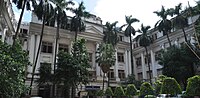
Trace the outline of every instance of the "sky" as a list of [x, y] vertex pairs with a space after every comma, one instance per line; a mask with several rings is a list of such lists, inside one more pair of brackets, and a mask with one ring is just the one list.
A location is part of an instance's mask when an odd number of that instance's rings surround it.
[[[128, 16], [132, 15], [135, 18], [139, 19], [141, 21], [138, 23], [134, 23], [133, 25], [135, 29], [141, 28], [140, 27], [142, 23], [146, 26], [149, 25], [153, 28], [155, 23], [160, 19], [157, 15], [152, 12], [156, 11], [160, 11], [162, 4], [166, 9], [169, 8], [173, 8], [180, 3], [182, 3], [182, 9], [185, 9], [188, 5], [188, 1], [191, 6], [195, 6], [196, 5], [195, 0], [122, 0], [124, 1], [120, 0], [74, 0], [78, 3], [81, 3], [79, 2], [83, 1], [87, 11], [93, 14], [94, 14], [102, 19], [104, 25], [107, 21], [109, 22], [113, 22], [118, 21], [117, 27], [122, 25], [125, 24], [125, 15]], [[32, 21], [31, 20], [31, 12], [29, 11], [25, 11], [23, 21], [28, 22]], [[18, 20], [20, 15], [20, 10], [16, 9], [16, 7], [13, 7], [14, 13], [15, 11], [15, 16], [16, 20]]]

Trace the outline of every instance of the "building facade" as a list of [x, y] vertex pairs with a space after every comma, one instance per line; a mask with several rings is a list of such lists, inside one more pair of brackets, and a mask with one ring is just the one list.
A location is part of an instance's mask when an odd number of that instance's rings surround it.
[[[103, 82], [103, 73], [99, 66], [99, 64], [95, 62], [96, 60], [96, 53], [97, 49], [102, 42], [103, 40], [103, 29], [102, 20], [95, 16], [90, 17], [92, 18], [86, 19], [85, 19], [84, 23], [86, 24], [86, 28], [85, 32], [81, 32], [78, 34], [78, 38], [84, 38], [86, 41], [86, 47], [89, 54], [91, 67], [87, 70], [89, 70], [91, 74], [90, 78], [90, 82], [88, 85], [79, 87], [78, 91], [86, 90], [88, 88], [93, 87], [102, 88]], [[116, 48], [116, 60], [115, 65], [110, 68], [110, 72], [107, 77], [109, 76], [110, 78], [110, 86], [116, 86], [121, 82], [130, 74], [131, 74], [130, 61], [130, 50], [128, 37], [125, 37], [123, 33], [119, 33], [118, 35], [120, 40], [117, 45]], [[41, 37], [41, 27], [42, 29], [41, 21], [37, 19], [37, 18], [33, 13], [32, 18], [32, 20], [29, 25], [27, 25], [21, 26], [21, 30], [26, 33], [22, 34], [24, 33], [21, 34], [26, 36], [23, 41], [24, 47], [29, 53], [29, 59], [32, 65], [33, 64], [34, 64], [40, 37]], [[54, 60], [54, 56], [57, 55], [54, 53], [55, 47], [56, 25], [53, 26], [45, 26], [44, 31], [43, 39], [42, 41], [42, 45], [39, 56], [38, 61], [36, 68], [36, 75], [38, 72], [38, 68], [44, 64], [42, 63], [49, 63], [53, 69]], [[74, 40], [74, 32], [68, 31], [70, 30], [60, 29], [60, 34], [58, 42], [58, 51], [62, 49], [69, 52], [71, 51], [72, 44]], [[28, 76], [27, 74], [27, 79], [26, 84], [30, 86], [30, 81], [33, 68], [33, 66], [29, 66], [27, 70]], [[40, 91], [38, 85], [37, 87], [37, 83], [33, 83], [33, 88], [32, 95], [38, 95]], [[63, 95], [58, 92], [57, 95], [59, 96]], [[39, 78], [37, 77], [39, 76], [35, 75], [35, 79]], [[106, 86], [107, 82], [105, 82]]]
[[[155, 81], [158, 76], [162, 74], [162, 66], [158, 64], [158, 57], [161, 56], [160, 53], [161, 49], [165, 49], [170, 46], [169, 45], [167, 38], [167, 36], [162, 33], [164, 32], [160, 32], [157, 30], [153, 29], [149, 31], [150, 34], [153, 39], [153, 43], [148, 47], [148, 52], [149, 58], [148, 62], [150, 62], [150, 72], [147, 63], [146, 53], [144, 48], [139, 46], [139, 44], [134, 38], [133, 47], [133, 51], [134, 57], [133, 55], [134, 60], [135, 70], [134, 70], [136, 78], [136, 79], [145, 81], [149, 81], [150, 78], [149, 73], [151, 73], [152, 81]], [[184, 35], [181, 29], [173, 29], [169, 35], [169, 39], [171, 40], [171, 44], [174, 45], [180, 46], [185, 41], [184, 39]], [[199, 16], [194, 16], [193, 18], [189, 17], [188, 20], [189, 26], [185, 28], [184, 27], [186, 34], [187, 38], [191, 44], [193, 44], [195, 43], [194, 34], [195, 30], [194, 27], [193, 22], [195, 22]]]
[[14, 31], [15, 33], [13, 22], [14, 24], [14, 14], [12, 8], [11, 0], [0, 0], [0, 40], [3, 42], [12, 43], [12, 36], [14, 35]]

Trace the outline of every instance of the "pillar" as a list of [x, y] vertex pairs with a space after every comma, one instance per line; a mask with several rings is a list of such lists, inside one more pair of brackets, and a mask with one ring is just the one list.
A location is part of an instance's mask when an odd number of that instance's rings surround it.
[[[101, 76], [100, 78], [101, 74], [100, 76], [100, 70], [101, 70], [99, 66], [99, 63], [96, 62], [95, 65], [96, 65], [96, 72], [97, 80], [100, 80]], [[96, 51], [97, 53], [97, 49], [99, 48], [99, 43], [96, 43]], [[98, 54], [95, 55], [98, 56]], [[96, 61], [96, 57], [95, 60]]]
[[142, 66], [142, 71], [143, 79], [147, 79], [147, 75], [145, 63], [144, 59], [144, 55], [145, 54], [141, 53]]
[[114, 72], [116, 81], [120, 81], [118, 74], [118, 60], [117, 56], [118, 58], [117, 53], [117, 48], [115, 54], [116, 59], [114, 68]]
[[152, 67], [151, 71], [152, 69], [153, 78], [156, 78], [157, 76], [157, 68], [155, 64], [155, 59], [153, 51], [152, 50], [150, 51], [151, 57], [151, 61]]
[[129, 73], [128, 68], [129, 70], [128, 66], [129, 68], [128, 61], [128, 50], [125, 50], [125, 77], [128, 77]]

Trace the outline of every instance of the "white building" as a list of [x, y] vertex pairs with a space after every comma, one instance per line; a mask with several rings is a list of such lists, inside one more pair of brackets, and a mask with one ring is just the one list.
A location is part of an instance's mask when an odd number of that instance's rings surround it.
[[15, 32], [13, 24], [14, 20], [14, 14], [12, 9], [11, 0], [0, 0], [0, 40], [3, 42], [12, 43], [12, 35], [14, 35], [14, 31]]
[[[160, 50], [169, 47], [169, 42], [168, 44], [167, 36], [165, 35], [163, 35], [163, 33], [158, 31], [158, 30], [153, 29], [149, 31], [151, 36], [152, 36], [153, 40], [153, 44], [151, 44], [148, 48], [148, 52], [150, 59], [149, 58], [150, 66], [150, 71], [152, 78], [153, 82], [156, 79], [158, 75], [162, 74], [162, 69], [161, 71], [162, 66], [158, 64], [158, 59]], [[146, 54], [145, 49], [144, 48], [139, 46], [139, 43], [134, 40], [133, 45], [133, 52], [134, 64], [135, 66], [134, 70], [136, 78], [136, 79], [141, 80], [148, 80], [150, 79], [149, 75], [149, 71], [147, 63]], [[169, 35], [169, 39], [171, 40], [171, 44], [174, 45], [179, 45], [183, 43], [184, 43], [184, 35], [181, 29], [177, 29], [179, 30], [172, 30], [171, 34], [170, 32]], [[184, 27], [188, 40], [192, 43], [196, 42], [195, 41], [193, 36], [195, 31], [192, 22], [196, 21], [196, 19], [200, 16], [194, 16], [191, 20], [191, 17], [189, 18], [188, 19], [189, 26], [185, 28]]]
[[[103, 73], [98, 65], [99, 64], [95, 62], [96, 52], [96, 51], [103, 38], [103, 29], [102, 20], [99, 18], [95, 16], [92, 17], [88, 19], [85, 19], [86, 29], [86, 31], [78, 34], [78, 37], [86, 39], [86, 46], [89, 53], [90, 58], [91, 68], [88, 70], [90, 71], [92, 75], [90, 76], [91, 81], [86, 87], [86, 88], [89, 87], [94, 86], [98, 88], [102, 88], [103, 80], [102, 82], [102, 77]], [[117, 52], [116, 53], [116, 61], [115, 66], [111, 67], [110, 70], [110, 86], [115, 86], [120, 82], [124, 80], [128, 75], [129, 74], [131, 74], [130, 61], [130, 51], [128, 37], [125, 37], [123, 33], [119, 33], [120, 40], [116, 47]], [[57, 55], [53, 52], [55, 48], [55, 41], [56, 27], [46, 26], [45, 25], [41, 49], [38, 61], [36, 68], [36, 74], [38, 73], [38, 69], [45, 61], [45, 63], [49, 63], [52, 67], [53, 69], [54, 59], [54, 55]], [[41, 27], [42, 27], [41, 23], [33, 13], [32, 18], [32, 20], [29, 25], [28, 29], [27, 26], [21, 26], [22, 30], [27, 31], [28, 31], [27, 35], [28, 35], [27, 40], [24, 40], [24, 44], [26, 48], [29, 52], [29, 58], [31, 63], [33, 64], [35, 60], [36, 55], [40, 37], [41, 37]], [[72, 43], [74, 39], [74, 32], [72, 32], [68, 30], [60, 29], [60, 36], [58, 42], [58, 52], [61, 48], [66, 50], [67, 51], [71, 51]], [[33, 66], [29, 66], [28, 69], [27, 82], [26, 80], [27, 85], [30, 85], [30, 81], [31, 75], [33, 68]], [[33, 86], [32, 95], [38, 95], [39, 91], [36, 83], [34, 83]], [[83, 87], [78, 90], [85, 90], [85, 87]], [[35, 79], [39, 77], [35, 76]]]

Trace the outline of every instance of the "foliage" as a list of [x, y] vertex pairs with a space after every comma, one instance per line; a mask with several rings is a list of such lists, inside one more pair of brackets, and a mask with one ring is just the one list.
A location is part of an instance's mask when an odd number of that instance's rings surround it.
[[97, 91], [95, 90], [90, 90], [86, 91], [88, 92], [87, 96], [96, 96]]
[[136, 88], [136, 89], [140, 89], [141, 83], [142, 85], [142, 81], [137, 80], [135, 79], [135, 75], [134, 74], [130, 74], [130, 76], [129, 74], [127, 78], [126, 78], [124, 83], [121, 84], [125, 85], [130, 84], [134, 84]]
[[125, 94], [123, 88], [121, 86], [117, 86], [119, 87], [116, 87], [114, 92], [114, 96], [125, 96]]
[[44, 64], [40, 64], [39, 73], [39, 77], [36, 82], [39, 84], [37, 85], [50, 85], [48, 84], [52, 82], [52, 77], [51, 70], [52, 72], [51, 64], [47, 63], [42, 63]]
[[153, 87], [152, 87], [150, 83], [146, 82], [144, 82], [140, 88], [140, 96], [151, 95], [155, 94], [154, 93]]
[[139, 34], [136, 38], [137, 41], [139, 41], [139, 45], [143, 47], [147, 47], [148, 46], [152, 43], [152, 39], [148, 32], [148, 31], [150, 28], [150, 26], [143, 26], [143, 23], [141, 26], [141, 29], [137, 31], [142, 34], [140, 36]]
[[112, 89], [109, 87], [108, 87], [105, 92], [104, 95], [107, 96], [113, 96], [114, 95]]
[[188, 83], [186, 91], [186, 94], [189, 96], [200, 96], [200, 75], [195, 75], [197, 76], [194, 76], [188, 79]]
[[180, 86], [174, 78], [173, 78], [168, 77], [164, 79], [161, 89], [161, 93], [164, 94], [169, 94], [174, 95], [181, 94], [181, 87]]
[[104, 31], [103, 30], [104, 35], [103, 39], [104, 43], [109, 44], [113, 44], [111, 45], [115, 46], [119, 40], [117, 34], [118, 30], [117, 32], [116, 25], [118, 22], [117, 21], [113, 23], [106, 22], [105, 26]]
[[14, 98], [12, 97], [19, 98], [20, 96], [20, 94], [24, 93], [26, 89], [26, 87], [24, 83], [25, 77], [26, 77], [25, 74], [26, 67], [29, 65], [29, 61], [27, 52], [23, 51], [22, 48], [19, 43], [16, 43], [15, 46], [8, 45], [7, 43], [2, 43], [0, 40], [0, 85], [0, 93], [1, 97], [6, 98]]
[[[90, 67], [89, 62], [89, 58], [85, 45], [85, 41], [84, 39], [80, 39], [73, 43], [73, 47], [72, 52], [71, 54], [63, 51], [59, 52], [58, 56], [58, 60], [56, 72], [55, 80], [57, 80], [57, 83], [63, 83], [64, 85], [64, 87], [68, 87], [68, 90], [71, 87], [75, 87], [81, 83], [83, 84], [87, 84], [89, 80], [88, 75], [89, 77], [89, 73], [87, 69], [88, 68]], [[74, 49], [75, 48], [77, 49]]]
[[98, 62], [104, 73], [105, 73], [110, 70], [108, 69], [115, 64], [115, 51], [114, 47], [110, 44], [106, 44], [102, 43], [101, 45], [100, 43], [99, 49], [98, 47], [97, 54], [98, 54], [96, 58], [97, 58], [96, 61], [97, 62]]
[[166, 76], [175, 78], [178, 82], [184, 85], [184, 87], [186, 87], [187, 79], [193, 75], [194, 74], [193, 69], [193, 64], [198, 61], [194, 54], [191, 51], [186, 45], [182, 45], [181, 47], [173, 46], [166, 49], [168, 50], [164, 51], [163, 51], [162, 55], [159, 61], [159, 64], [163, 65], [163, 75], [167, 75]]
[[12, 0], [12, 2], [16, 5], [18, 9], [22, 9], [23, 7], [24, 2], [26, 2], [26, 3], [25, 6], [26, 4], [26, 9], [29, 10], [31, 10], [31, 8], [30, 4], [32, 0], [26, 1], [28, 0]]
[[104, 96], [104, 91], [103, 90], [99, 90], [96, 92], [96, 96]]
[[137, 90], [134, 84], [129, 84], [127, 87], [125, 94], [128, 96], [133, 96], [137, 94]]
[[155, 89], [154, 87], [155, 91], [156, 96], [157, 95], [161, 93], [160, 92], [163, 82], [166, 77], [167, 76], [161, 75], [160, 74], [158, 78], [155, 82], [154, 85]]

